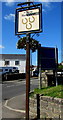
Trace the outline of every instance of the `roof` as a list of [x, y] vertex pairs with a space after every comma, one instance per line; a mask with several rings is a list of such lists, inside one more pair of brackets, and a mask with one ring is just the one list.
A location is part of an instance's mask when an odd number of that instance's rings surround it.
[[26, 59], [26, 54], [0, 54], [0, 59], [4, 59], [2, 60], [9, 59], [22, 59], [20, 60]]

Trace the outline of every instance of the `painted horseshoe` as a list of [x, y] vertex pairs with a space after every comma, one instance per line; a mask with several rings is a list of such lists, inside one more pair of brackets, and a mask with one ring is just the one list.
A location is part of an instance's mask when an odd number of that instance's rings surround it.
[[33, 28], [32, 27], [32, 25], [33, 24], [29, 23], [30, 27], [29, 28], [27, 24], [26, 23], [26, 28], [29, 29]]
[[28, 22], [27, 18], [23, 19], [22, 18], [22, 23], [25, 24]]
[[32, 15], [33, 20], [31, 20], [30, 16], [29, 18], [29, 22], [32, 23], [36, 20], [35, 19]]

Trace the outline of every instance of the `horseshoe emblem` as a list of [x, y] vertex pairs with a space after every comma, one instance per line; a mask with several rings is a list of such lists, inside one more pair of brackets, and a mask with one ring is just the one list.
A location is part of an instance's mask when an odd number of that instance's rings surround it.
[[32, 28], [32, 24], [30, 23], [28, 24], [26, 24], [26, 29], [31, 29]]
[[22, 23], [25, 24], [27, 24], [28, 21], [26, 17], [25, 19], [22, 19]]
[[26, 18], [22, 19], [22, 24], [25, 24], [26, 25], [26, 29], [31, 29], [32, 28], [32, 24], [30, 23], [32, 23], [36, 20], [35, 19], [32, 15], [32, 18], [29, 17], [28, 19]]

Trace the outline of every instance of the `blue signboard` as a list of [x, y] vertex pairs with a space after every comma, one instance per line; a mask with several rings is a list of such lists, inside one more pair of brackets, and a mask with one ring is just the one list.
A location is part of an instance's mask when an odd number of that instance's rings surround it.
[[57, 68], [58, 60], [58, 49], [56, 48], [42, 47], [40, 47], [38, 52], [39, 56], [39, 65], [40, 65], [42, 70], [55, 70]]

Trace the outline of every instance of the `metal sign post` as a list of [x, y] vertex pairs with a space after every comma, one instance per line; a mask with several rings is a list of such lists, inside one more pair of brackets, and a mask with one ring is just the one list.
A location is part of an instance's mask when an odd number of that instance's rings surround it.
[[41, 75], [42, 77], [41, 72], [41, 59], [39, 59], [40, 57], [40, 52], [41, 44], [39, 44], [38, 49], [38, 66], [37, 64], [38, 68], [39, 78], [39, 89], [43, 88], [42, 87], [42, 80]]
[[37, 120], [40, 120], [40, 96], [41, 95], [37, 94]]
[[57, 86], [58, 85], [57, 74], [57, 70], [58, 58], [57, 47], [55, 47], [55, 60], [56, 66], [55, 73], [56, 85]]
[[42, 87], [42, 77], [41, 72], [42, 74], [41, 69], [41, 65], [39, 68], [39, 89], [43, 88]]
[[[41, 62], [39, 58], [40, 58], [40, 50], [41, 44], [39, 44], [37, 54], [38, 58], [37, 56], [38, 60], [37, 59], [38, 62], [38, 66], [37, 64], [38, 68], [39, 78], [39, 89], [43, 88], [42, 87], [42, 82], [41, 78], [42, 80], [41, 75]], [[40, 120], [40, 96], [41, 95], [37, 94], [37, 119]]]

